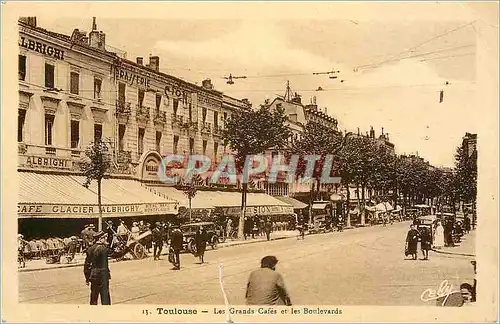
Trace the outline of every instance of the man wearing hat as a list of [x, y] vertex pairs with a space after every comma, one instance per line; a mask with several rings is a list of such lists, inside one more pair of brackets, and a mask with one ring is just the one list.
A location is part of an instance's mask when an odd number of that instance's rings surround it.
[[85, 225], [83, 230], [81, 232], [81, 237], [83, 246], [83, 250], [86, 250], [89, 246], [88, 238], [89, 230], [89, 224]]
[[152, 231], [153, 251], [154, 260], [159, 260], [160, 258], [161, 252], [163, 247], [164, 231], [163, 227], [160, 222], [156, 222], [155, 227]]
[[97, 305], [99, 297], [100, 296], [102, 305], [111, 305], [111, 302], [109, 288], [109, 281], [111, 278], [108, 262], [107, 234], [101, 230], [93, 236], [96, 241], [87, 251], [84, 267], [84, 273], [87, 286], [90, 282], [91, 293], [90, 294], [90, 305]]
[[245, 297], [248, 305], [284, 305], [291, 306], [291, 301], [285, 286], [283, 278], [279, 273], [275, 271], [276, 265], [279, 262], [275, 256], [267, 256], [261, 259], [261, 268], [253, 271], [250, 275], [247, 286]]
[[171, 237], [171, 249], [173, 250], [174, 258], [174, 269], [179, 271], [180, 267], [180, 251], [182, 250], [183, 244], [183, 235], [179, 228], [179, 226], [175, 226], [172, 232]]

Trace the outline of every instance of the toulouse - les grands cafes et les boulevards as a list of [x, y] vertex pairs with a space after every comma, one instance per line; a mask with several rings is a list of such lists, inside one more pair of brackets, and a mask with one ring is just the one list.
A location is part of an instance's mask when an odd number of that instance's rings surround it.
[[[141, 56], [131, 62], [120, 53], [107, 50], [105, 33], [99, 30], [95, 17], [89, 35], [76, 29], [69, 36], [38, 27], [35, 16], [19, 19], [19, 76], [18, 173], [20, 184], [18, 208], [19, 258], [20, 271], [83, 264], [85, 249], [93, 244], [93, 232], [105, 231], [116, 255], [110, 254], [115, 260], [151, 258], [155, 228], [162, 228], [162, 245], [168, 246], [172, 228], [180, 226], [183, 237], [183, 250], [196, 254], [195, 234], [201, 226], [208, 232], [207, 243], [214, 249], [247, 243], [325, 233], [349, 232], [398, 226], [397, 242], [403, 246], [410, 222], [420, 229], [429, 228], [432, 238], [429, 245], [451, 249], [474, 230], [477, 219], [475, 205], [477, 134], [465, 133], [462, 143], [457, 143], [456, 168], [435, 167], [416, 154], [398, 155], [384, 128], [377, 137], [373, 128], [367, 132], [338, 130], [338, 120], [316, 105], [316, 97], [307, 105], [287, 82], [284, 94], [255, 107], [246, 99], [237, 99], [215, 89], [211, 79], [204, 80], [200, 86], [160, 71], [160, 57], [151, 55], [147, 64]], [[444, 242], [436, 242], [436, 227], [444, 225]], [[234, 82], [230, 74], [227, 83]]]

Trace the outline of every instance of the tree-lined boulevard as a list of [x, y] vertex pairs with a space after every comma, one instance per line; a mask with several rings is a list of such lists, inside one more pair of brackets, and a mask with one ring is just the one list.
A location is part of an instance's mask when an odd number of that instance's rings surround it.
[[[433, 301], [423, 302], [419, 297], [428, 288], [437, 289], [444, 279], [457, 288], [463, 282], [473, 283], [474, 274], [469, 257], [432, 253], [429, 261], [404, 260], [404, 239], [410, 222], [401, 222], [387, 227], [379, 226], [353, 229], [346, 231], [306, 236], [305, 241], [293, 238], [206, 251], [206, 264], [198, 264], [198, 260], [190, 254], [181, 254], [181, 271], [171, 271], [171, 264], [164, 258], [160, 261], [153, 262], [151, 258], [110, 264], [112, 276], [110, 287], [113, 304], [224, 304], [219, 284], [218, 265], [222, 263], [224, 287], [230, 304], [237, 305], [245, 304], [244, 298], [246, 281], [250, 272], [258, 267], [262, 255], [274, 254], [279, 260], [277, 271], [283, 274], [294, 305], [436, 305]], [[89, 291], [85, 283], [81, 267], [19, 273], [19, 302], [24, 303], [47, 303], [88, 304]]]

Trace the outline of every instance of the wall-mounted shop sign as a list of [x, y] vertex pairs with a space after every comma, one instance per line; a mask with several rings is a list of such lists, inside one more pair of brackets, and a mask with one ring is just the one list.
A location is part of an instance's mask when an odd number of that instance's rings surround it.
[[158, 169], [160, 165], [161, 161], [161, 156], [155, 151], [151, 152], [146, 154], [144, 158], [142, 164], [139, 165], [139, 170], [140, 172], [139, 177], [144, 181], [159, 181], [158, 174]]
[[[33, 204], [19, 203], [17, 210], [19, 217], [60, 218], [83, 217], [87, 216], [90, 218], [99, 216], [99, 209], [97, 205], [83, 205], [61, 204]], [[135, 216], [165, 214], [176, 214], [176, 203], [147, 203], [145, 204], [118, 204], [101, 206], [101, 210], [104, 217]]]
[[55, 157], [51, 157], [43, 156], [45, 157], [29, 155], [27, 156], [23, 155], [19, 155], [19, 166], [35, 168], [59, 169], [67, 169], [65, 170], [73, 169], [73, 162], [71, 159], [67, 159]]
[[[256, 216], [277, 215], [284, 215], [293, 214], [293, 206], [247, 206], [245, 210], [245, 216]], [[228, 207], [222, 209], [225, 215], [241, 215], [241, 207]]]
[[149, 88], [151, 87], [151, 81], [149, 78], [135, 74], [130, 71], [128, 71], [117, 68], [116, 70], [115, 68], [115, 77], [120, 80], [126, 81], [127, 85], [134, 86]]
[[57, 48], [50, 45], [21, 36], [19, 42], [19, 46], [26, 48], [26, 49], [35, 51], [40, 53], [46, 55], [53, 57], [57, 59], [64, 60], [64, 50], [60, 49]]
[[189, 100], [187, 99], [190, 97], [191, 93], [177, 86], [171, 85], [166, 85], [164, 89], [164, 92], [167, 97], [172, 97], [178, 99], [185, 104], [187, 104]]

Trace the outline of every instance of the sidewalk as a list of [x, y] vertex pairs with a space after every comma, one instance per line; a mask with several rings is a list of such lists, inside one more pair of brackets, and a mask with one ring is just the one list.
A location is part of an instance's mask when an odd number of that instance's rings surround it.
[[[49, 264], [46, 263], [45, 259], [32, 260], [26, 261], [26, 267], [17, 269], [20, 272], [25, 272], [47, 270], [53, 269], [74, 267], [83, 266], [85, 259], [85, 254], [77, 254], [74, 259], [71, 263]], [[223, 248], [241, 245], [263, 242], [266, 242], [267, 240], [265, 236], [258, 236], [254, 239], [248, 237], [247, 240], [227, 240], [226, 242], [218, 244], [218, 248]], [[295, 237], [297, 236], [297, 231], [277, 231], [271, 233], [271, 241]], [[166, 255], [168, 250], [164, 248], [162, 255]], [[118, 262], [114, 259], [109, 259], [109, 262]]]
[[461, 242], [457, 244], [453, 247], [444, 247], [440, 249], [433, 249], [434, 252], [444, 254], [459, 255], [464, 256], [468, 256], [475, 257], [476, 230], [472, 230], [470, 233], [463, 236]]

